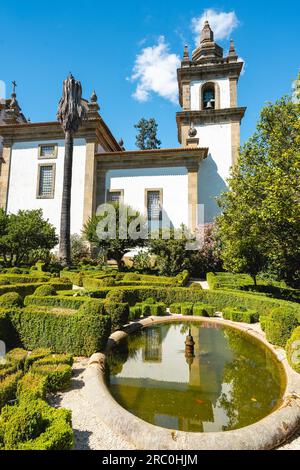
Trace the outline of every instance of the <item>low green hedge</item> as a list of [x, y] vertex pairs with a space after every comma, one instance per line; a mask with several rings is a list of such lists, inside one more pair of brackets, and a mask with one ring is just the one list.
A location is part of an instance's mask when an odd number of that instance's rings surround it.
[[71, 420], [71, 413], [69, 410], [52, 408], [44, 401], [39, 399], [37, 400], [23, 400], [17, 405], [3, 408], [0, 423], [0, 449], [11, 450], [72, 450], [74, 442]]
[[35, 290], [34, 295], [38, 297], [55, 296], [56, 294], [56, 290], [55, 290], [53, 285], [49, 284], [45, 284], [45, 285], [39, 287]]
[[299, 324], [296, 318], [294, 313], [283, 308], [278, 308], [273, 310], [268, 318], [268, 320], [265, 324], [265, 329], [266, 337], [269, 342], [278, 346], [285, 347], [287, 342], [290, 337], [292, 332]]
[[74, 313], [54, 312], [50, 309], [34, 306], [30, 306], [25, 308], [13, 310], [10, 314], [10, 319], [12, 327], [17, 333], [22, 345], [26, 349], [31, 350], [37, 348], [48, 348], [57, 353], [69, 353], [78, 356], [88, 356], [103, 349], [111, 332], [111, 320], [109, 316], [91, 315], [76, 311]]
[[111, 319], [111, 325], [112, 331], [116, 331], [120, 329], [125, 325], [128, 323], [129, 315], [129, 307], [128, 303], [116, 303], [109, 301], [110, 302], [105, 302], [105, 310], [110, 317]]
[[47, 355], [42, 358], [38, 359], [35, 361], [35, 365], [52, 365], [65, 364], [71, 366], [73, 365], [73, 356], [70, 354], [51, 354]]
[[[31, 296], [27, 296], [24, 301], [25, 306], [31, 306], [29, 305], [40, 306], [54, 307], [58, 308], [78, 310], [85, 303], [91, 300], [89, 297], [80, 296], [76, 297], [65, 296], [59, 295], [61, 296], [41, 296], [33, 295]], [[93, 302], [98, 303], [100, 308], [103, 303], [100, 299], [93, 299]]]
[[[38, 287], [45, 285], [45, 283], [34, 283], [30, 284], [16, 284], [4, 286], [0, 286], [0, 296], [9, 292], [16, 292], [23, 298], [32, 295]], [[54, 288], [56, 291], [61, 290], [69, 290], [72, 288], [72, 284], [67, 282], [63, 282], [59, 280], [51, 279], [51, 282], [49, 282]]]
[[10, 363], [16, 366], [17, 369], [22, 369], [23, 371], [28, 354], [28, 352], [27, 351], [21, 348], [15, 348], [7, 353], [6, 356], [6, 360]]
[[22, 307], [23, 305], [23, 301], [21, 296], [16, 292], [10, 292], [0, 296], [0, 309], [6, 309], [12, 307]]
[[300, 327], [297, 327], [293, 332], [290, 338], [287, 342], [286, 347], [287, 358], [290, 365], [296, 372], [300, 374]]
[[36, 348], [27, 355], [26, 360], [24, 366], [24, 370], [27, 371], [28, 371], [33, 363], [37, 361], [50, 355], [51, 353], [51, 349], [47, 348]]
[[8, 282], [7, 283], [7, 285], [14, 284], [24, 284], [43, 283], [47, 283], [50, 279], [50, 277], [43, 275], [28, 275], [14, 274], [10, 274], [6, 273], [8, 274], [0, 274], [0, 281]]
[[46, 364], [35, 362], [32, 366], [30, 370], [34, 373], [45, 377], [46, 381], [46, 389], [50, 392], [55, 392], [69, 388], [71, 383], [72, 371], [72, 367], [67, 364]]
[[179, 314], [187, 316], [192, 316], [193, 314], [193, 308], [194, 304], [191, 302], [181, 302], [177, 303], [171, 304], [170, 308], [170, 312], [173, 314]]
[[28, 372], [19, 380], [17, 387], [17, 391], [16, 395], [19, 401], [32, 399], [34, 400], [41, 399], [45, 399], [47, 390], [47, 377], [36, 373]]
[[223, 318], [229, 320], [237, 322], [241, 322], [250, 324], [257, 323], [259, 320], [259, 314], [254, 310], [247, 310], [242, 308], [238, 308], [226, 307], [223, 311]]
[[129, 319], [130, 321], [134, 321], [141, 318], [142, 316], [142, 307], [139, 305], [135, 305], [137, 306], [130, 307], [129, 315]]
[[63, 269], [60, 273], [60, 277], [66, 279], [67, 279], [74, 285], [81, 287], [83, 287], [83, 273], [79, 272], [75, 272], [64, 270]]
[[215, 306], [210, 305], [202, 303], [195, 303], [193, 307], [193, 315], [196, 316], [210, 317], [214, 317], [215, 314], [217, 310]]
[[18, 382], [22, 376], [23, 372], [22, 371], [18, 371], [5, 377], [5, 378], [0, 381], [0, 409], [9, 401], [15, 399], [16, 395], [17, 387]]
[[149, 300], [142, 303], [138, 303], [135, 307], [131, 307], [132, 317], [132, 319], [143, 317], [156, 316], [166, 316], [166, 306], [164, 303], [160, 302], [155, 302], [155, 300], [147, 299]]

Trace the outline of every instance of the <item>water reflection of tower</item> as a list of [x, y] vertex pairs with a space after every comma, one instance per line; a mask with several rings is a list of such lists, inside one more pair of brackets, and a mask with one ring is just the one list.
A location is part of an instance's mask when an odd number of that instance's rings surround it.
[[145, 336], [145, 346], [143, 349], [143, 361], [146, 362], [156, 362], [154, 363], [162, 362], [162, 332], [161, 328], [146, 328], [144, 332]]

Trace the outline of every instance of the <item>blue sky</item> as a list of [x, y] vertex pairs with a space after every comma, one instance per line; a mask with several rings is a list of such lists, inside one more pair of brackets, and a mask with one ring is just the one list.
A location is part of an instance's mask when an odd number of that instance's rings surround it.
[[[101, 1], [16, 1], [1, 1], [0, 12], [1, 21], [0, 40], [1, 61], [0, 78], [7, 86], [7, 95], [11, 92], [11, 81], [16, 79], [18, 98], [24, 114], [33, 121], [44, 121], [55, 120], [57, 104], [60, 98], [62, 82], [70, 70], [82, 83], [84, 96], [89, 97], [94, 87], [97, 92], [102, 115], [117, 138], [123, 137], [126, 148], [135, 148], [135, 133], [134, 124], [142, 117], [155, 117], [159, 125], [159, 136], [164, 147], [178, 147], [175, 114], [179, 109], [174, 88], [174, 72], [185, 42], [193, 49], [195, 45], [195, 34], [192, 27], [193, 17], [195, 25], [206, 9], [214, 9], [214, 14], [227, 13], [232, 15], [223, 17], [217, 16], [220, 40], [216, 41], [227, 51], [230, 37], [234, 38], [237, 51], [247, 64], [239, 83], [239, 105], [249, 107], [242, 126], [242, 141], [248, 138], [254, 131], [261, 107], [268, 101], [272, 101], [291, 91], [291, 84], [300, 69], [299, 36], [300, 2], [293, 0], [284, 3], [266, 0], [207, 2], [185, 2], [177, 0], [139, 0], [105, 2]], [[162, 68], [157, 67], [161, 60]]]

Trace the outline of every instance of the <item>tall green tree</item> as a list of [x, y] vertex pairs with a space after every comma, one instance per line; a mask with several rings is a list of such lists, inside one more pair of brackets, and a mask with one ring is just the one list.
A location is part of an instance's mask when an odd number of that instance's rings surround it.
[[73, 146], [74, 136], [81, 124], [85, 114], [85, 110], [82, 104], [82, 90], [81, 83], [70, 74], [67, 79], [63, 82], [63, 90], [62, 97], [59, 103], [57, 118], [61, 124], [65, 134], [65, 150], [64, 165], [63, 188], [61, 210], [61, 220], [59, 246], [59, 254], [62, 265], [68, 267], [71, 263], [71, 245], [70, 236], [71, 216], [70, 212], [71, 204], [72, 171], [73, 159]]
[[43, 219], [42, 210], [20, 211], [16, 214], [6, 214], [1, 208], [0, 213], [0, 256], [5, 267], [18, 266], [22, 264], [26, 264], [36, 250], [51, 250], [58, 244], [58, 238], [55, 232], [55, 228], [48, 221]]
[[159, 149], [161, 145], [161, 141], [157, 138], [157, 134], [158, 126], [154, 118], [150, 118], [149, 120], [142, 118], [134, 127], [138, 129], [138, 133], [136, 137], [136, 145], [139, 149], [143, 150], [154, 149]]
[[245, 272], [251, 274], [254, 280], [259, 272], [267, 270], [275, 274], [292, 286], [299, 286], [300, 280], [300, 203], [300, 102], [290, 97], [284, 97], [273, 104], [269, 104], [262, 110], [257, 130], [241, 150], [238, 166], [233, 169], [229, 183], [230, 191], [218, 198], [222, 213], [218, 220], [219, 234], [222, 245], [222, 255], [225, 269], [234, 272]]
[[107, 258], [115, 260], [121, 272], [124, 266], [123, 259], [125, 254], [134, 248], [144, 246], [147, 240], [148, 234], [148, 228], [145, 218], [139, 212], [135, 211], [129, 206], [116, 203], [105, 205], [100, 214], [92, 216], [85, 224], [83, 230], [83, 234], [90, 243], [101, 252], [106, 254]]

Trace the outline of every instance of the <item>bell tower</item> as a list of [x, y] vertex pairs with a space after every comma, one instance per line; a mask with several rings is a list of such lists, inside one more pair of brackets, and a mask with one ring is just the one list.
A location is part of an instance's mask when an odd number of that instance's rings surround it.
[[182, 111], [176, 114], [179, 143], [185, 148], [208, 147], [208, 158], [200, 163], [198, 178], [198, 204], [204, 205], [204, 222], [208, 223], [213, 221], [219, 211], [216, 201], [221, 192], [227, 190], [227, 179], [230, 174], [230, 168], [237, 163], [240, 144], [240, 124], [247, 108], [238, 106], [237, 93], [237, 85], [244, 63], [238, 58], [233, 41], [231, 41], [228, 55], [224, 58], [223, 49], [214, 40], [214, 34], [207, 20], [201, 33], [199, 45], [192, 53], [192, 58], [186, 45], [185, 47], [181, 66], [178, 70], [179, 100]]

